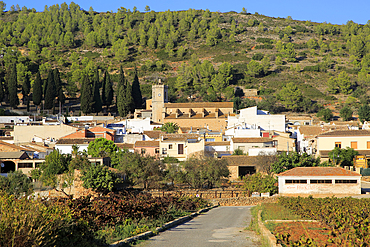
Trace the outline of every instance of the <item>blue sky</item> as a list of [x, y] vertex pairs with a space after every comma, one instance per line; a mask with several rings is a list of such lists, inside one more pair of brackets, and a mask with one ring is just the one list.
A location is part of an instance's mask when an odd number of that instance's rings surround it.
[[[79, 0], [75, 1], [81, 8], [88, 10], [91, 5], [95, 11], [102, 12], [111, 11], [116, 12], [118, 8], [123, 7], [130, 9], [136, 6], [139, 11], [144, 11], [146, 4], [154, 11], [165, 11], [169, 9], [173, 11], [180, 10], [186, 10], [190, 8], [195, 9], [208, 9], [211, 11], [218, 11], [222, 12], [233, 11], [240, 12], [244, 6], [250, 14], [257, 12], [264, 15], [274, 17], [285, 17], [290, 16], [294, 19], [299, 20], [310, 20], [316, 22], [326, 22], [334, 24], [345, 24], [348, 20], [352, 20], [357, 23], [362, 24], [366, 24], [370, 17], [369, 11], [370, 7], [370, 0], [357, 0], [353, 1], [343, 0], [312, 0], [308, 1], [296, 0], [256, 0], [252, 1], [230, 0], [212, 0], [187, 0], [183, 1], [175, 0], [159, 0], [155, 1], [151, 0], [120, 1], [116, 0], [95, 1]], [[38, 11], [42, 11], [45, 5], [61, 4], [64, 1], [46, 0], [41, 0], [31, 1], [27, 0], [11, 1], [2, 0], [6, 3], [6, 11], [13, 5], [19, 4], [20, 7], [34, 8]], [[70, 0], [65, 2], [69, 4]]]

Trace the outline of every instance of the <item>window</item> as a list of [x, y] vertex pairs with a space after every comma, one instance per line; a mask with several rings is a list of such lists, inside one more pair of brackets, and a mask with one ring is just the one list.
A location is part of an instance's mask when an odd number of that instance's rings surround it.
[[167, 154], [167, 148], [162, 148], [162, 154]]
[[356, 149], [357, 149], [357, 141], [353, 141], [355, 142], [351, 142], [351, 148]]
[[159, 153], [159, 148], [156, 148], [155, 150], [155, 154], [159, 154], [160, 152]]
[[18, 169], [21, 168], [33, 168], [33, 164], [31, 163], [18, 163]]
[[184, 154], [184, 144], [178, 144], [178, 154]]
[[141, 150], [141, 154], [144, 155], [146, 153], [146, 149], [142, 148]]
[[335, 142], [335, 147], [341, 148], [341, 142]]
[[209, 142], [215, 142], [215, 138], [206, 138], [206, 140], [204, 141]]
[[307, 184], [307, 180], [304, 180], [300, 179], [298, 180], [285, 180], [285, 183], [288, 184]]
[[332, 184], [332, 180], [325, 179], [323, 180], [310, 180], [310, 184]]
[[169, 144], [168, 147], [168, 149], [173, 149], [173, 144]]
[[370, 141], [367, 141], [367, 149], [370, 149]]
[[357, 183], [357, 180], [335, 180], [335, 184], [342, 184], [355, 183], [353, 184]]

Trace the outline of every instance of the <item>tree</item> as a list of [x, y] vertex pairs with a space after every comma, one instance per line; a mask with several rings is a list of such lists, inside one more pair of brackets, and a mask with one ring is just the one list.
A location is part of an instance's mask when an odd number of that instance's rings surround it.
[[2, 190], [9, 194], [13, 195], [17, 198], [30, 195], [33, 191], [33, 187], [32, 182], [27, 175], [23, 174], [23, 172], [21, 171], [17, 171], [9, 173], [7, 177], [1, 176], [0, 177], [0, 190]]
[[134, 79], [132, 85], [132, 97], [134, 102], [135, 108], [135, 109], [139, 109], [142, 108], [142, 95], [140, 87], [140, 85], [138, 77], [136, 68], [135, 67], [135, 72]]
[[62, 82], [60, 78], [60, 74], [58, 69], [56, 67], [53, 71], [54, 78], [55, 90], [55, 96], [59, 97], [58, 98], [58, 102], [61, 102], [59, 103], [64, 104], [65, 100], [65, 98], [63, 90]]
[[328, 122], [333, 118], [333, 114], [331, 110], [328, 108], [324, 108], [326, 109], [322, 109], [317, 113], [317, 117], [318, 117], [323, 121]]
[[191, 158], [181, 164], [183, 176], [182, 174], [182, 180], [193, 188], [202, 188], [206, 187], [211, 188], [220, 183], [222, 178], [227, 178], [229, 175], [229, 171], [227, 167], [227, 163], [226, 160], [220, 160], [212, 158], [201, 158], [199, 159], [195, 158]]
[[367, 104], [363, 104], [358, 110], [358, 112], [359, 118], [361, 122], [368, 121], [370, 121], [370, 106]]
[[[112, 83], [110, 79], [110, 76], [107, 70], [106, 69], [104, 77], [103, 82], [102, 99], [104, 105], [105, 104], [107, 108], [107, 110], [112, 103], [113, 99], [113, 90]], [[104, 97], [104, 101], [103, 99]]]
[[277, 180], [273, 176], [269, 175], [262, 175], [261, 173], [257, 173], [250, 176], [245, 176], [243, 182], [244, 182], [243, 187], [247, 192], [248, 196], [250, 196], [253, 192], [257, 192], [264, 193], [268, 192], [271, 194], [276, 194], [278, 191], [278, 187], [276, 186]]
[[45, 97], [45, 102], [44, 107], [47, 109], [52, 109], [54, 106], [55, 94], [56, 90], [55, 87], [53, 71], [50, 68], [48, 75], [46, 86]]
[[88, 75], [85, 75], [84, 78], [81, 90], [81, 95], [80, 99], [81, 105], [81, 110], [86, 114], [93, 112], [93, 97], [92, 86]]
[[26, 73], [25, 76], [24, 80], [22, 84], [22, 94], [24, 99], [23, 100], [28, 102], [29, 100], [28, 98], [30, 91], [31, 88], [30, 81], [28, 73]]
[[176, 123], [170, 122], [166, 122], [168, 123], [164, 123], [161, 127], [160, 130], [165, 132], [168, 133], [176, 133], [178, 131], [179, 127]]
[[6, 3], [2, 1], [0, 1], [0, 15], [4, 15], [3, 14], [6, 8]]
[[352, 116], [353, 112], [351, 108], [347, 105], [345, 105], [340, 111], [340, 116], [344, 121], [348, 121], [352, 119]]
[[235, 149], [232, 155], [245, 155], [244, 151], [238, 148], [239, 149]]
[[242, 9], [242, 13], [245, 14], [247, 13], [247, 10], [244, 6]]
[[145, 7], [145, 11], [148, 12], [150, 11], [150, 8], [147, 4]]
[[42, 83], [40, 75], [40, 74], [39, 70], [36, 75], [36, 78], [33, 85], [33, 91], [32, 95], [33, 99], [33, 103], [37, 106], [39, 106], [41, 104], [42, 98]]
[[35, 170], [36, 177], [32, 177], [35, 179], [39, 179], [45, 186], [51, 186], [54, 190], [63, 192], [65, 195], [69, 195], [63, 190], [69, 185], [71, 185], [71, 180], [67, 184], [64, 178], [60, 175], [62, 174], [70, 172], [68, 165], [71, 160], [71, 156], [62, 154], [57, 150], [55, 150], [45, 157], [45, 162], [41, 166], [39, 171]]
[[14, 63], [12, 64], [11, 64], [9, 68], [8, 73], [10, 73], [8, 78], [7, 85], [9, 93], [9, 102], [11, 107], [17, 107], [19, 103], [19, 99], [17, 93], [17, 75], [16, 64]]
[[83, 182], [82, 186], [85, 188], [90, 188], [96, 191], [103, 192], [105, 192], [112, 191], [115, 186], [118, 182], [119, 181], [116, 174], [108, 169], [109, 168], [102, 165], [96, 165], [94, 166], [90, 166], [84, 169], [81, 174], [81, 179]]
[[102, 108], [102, 101], [100, 95], [100, 88], [99, 73], [98, 68], [97, 66], [94, 74], [93, 91], [93, 104], [94, 112], [99, 113], [97, 112], [101, 112]]
[[115, 145], [113, 141], [105, 139], [106, 138], [96, 138], [94, 141], [90, 142], [88, 147], [88, 151], [87, 153], [93, 157], [109, 157], [115, 152], [118, 150], [117, 146]]
[[129, 112], [129, 110], [128, 108], [130, 103], [130, 99], [125, 98], [128, 96], [129, 96], [127, 92], [129, 89], [129, 94], [131, 95], [131, 87], [130, 89], [127, 88], [127, 84], [122, 67], [121, 65], [120, 70], [119, 81], [117, 87], [117, 108], [118, 112], [121, 117], [125, 117]]
[[292, 110], [293, 111], [297, 111], [300, 109], [301, 103], [303, 99], [303, 95], [301, 91], [296, 85], [295, 83], [291, 82], [284, 86], [283, 88], [279, 93], [279, 99], [284, 106], [288, 109]]
[[358, 151], [356, 151], [352, 148], [347, 147], [346, 149], [342, 149], [337, 147], [336, 146], [333, 150], [328, 153], [329, 159], [333, 159], [332, 160], [331, 162], [335, 165], [339, 165], [338, 164], [343, 167], [346, 166], [353, 166], [353, 160], [355, 156], [359, 154]]
[[271, 166], [271, 171], [276, 174], [278, 174], [287, 170], [289, 170], [296, 167], [315, 167], [320, 166], [320, 157], [316, 158], [313, 157], [305, 153], [301, 154], [300, 154], [296, 152], [289, 152], [288, 154], [284, 153], [281, 153], [278, 157], [278, 161], [274, 162]]

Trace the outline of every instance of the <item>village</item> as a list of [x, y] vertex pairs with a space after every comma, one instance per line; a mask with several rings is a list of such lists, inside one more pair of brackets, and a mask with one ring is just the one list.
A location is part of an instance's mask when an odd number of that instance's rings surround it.
[[[119, 149], [123, 149], [161, 160], [167, 157], [175, 158], [179, 162], [195, 157], [205, 156], [227, 161], [229, 172], [228, 181], [237, 182], [244, 177], [263, 171], [258, 158], [291, 152], [305, 153], [333, 164], [337, 157], [328, 155], [336, 147], [342, 149], [351, 148], [358, 153], [353, 158], [353, 165], [340, 168], [338, 163], [333, 167], [324, 167], [296, 168], [277, 175], [280, 195], [336, 195], [341, 194], [348, 195], [361, 194], [361, 175], [368, 174], [368, 163], [370, 152], [370, 128], [366, 122], [362, 124], [358, 121], [333, 121], [326, 123], [312, 116], [291, 116], [272, 114], [256, 107], [242, 108], [236, 114], [233, 109], [233, 102], [212, 102], [168, 103], [168, 86], [160, 82], [152, 87], [152, 99], [147, 100], [145, 109], [136, 109], [132, 118], [118, 120], [111, 116], [90, 116], [50, 117], [36, 118], [32, 116], [0, 116], [0, 124], [4, 127], [0, 140], [1, 175], [14, 171], [21, 171], [31, 177], [31, 171], [45, 162], [45, 157], [56, 149], [62, 154], [73, 154], [73, 146], [78, 146], [79, 151], [86, 151], [89, 143], [98, 138], [104, 138], [115, 143]], [[110, 157], [87, 157], [92, 164], [102, 164], [110, 167]], [[179, 126], [175, 133], [169, 133], [159, 130], [165, 124]]]

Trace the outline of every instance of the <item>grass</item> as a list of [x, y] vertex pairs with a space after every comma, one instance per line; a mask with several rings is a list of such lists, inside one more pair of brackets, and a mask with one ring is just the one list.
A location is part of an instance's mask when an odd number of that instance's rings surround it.
[[261, 205], [262, 214], [261, 215], [262, 221], [271, 220], [298, 220], [305, 219], [300, 216], [289, 210], [277, 203], [266, 203]]
[[262, 235], [258, 226], [258, 212], [261, 208], [261, 206], [256, 206], [251, 208], [252, 219], [249, 226], [245, 229], [256, 232], [260, 237], [261, 241], [260, 242], [261, 245], [259, 246], [266, 247], [270, 247], [268, 239], [266, 238]]

